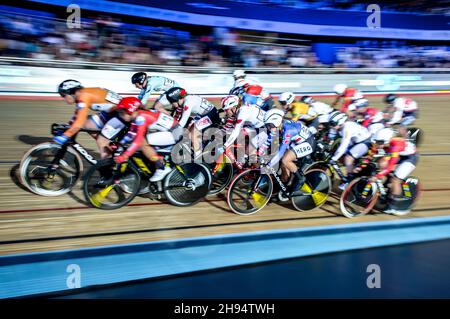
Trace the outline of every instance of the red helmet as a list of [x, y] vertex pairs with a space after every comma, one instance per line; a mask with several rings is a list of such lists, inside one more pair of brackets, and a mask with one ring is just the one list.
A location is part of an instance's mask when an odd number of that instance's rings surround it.
[[126, 113], [131, 115], [131, 114], [143, 106], [142, 105], [141, 101], [138, 98], [134, 97], [123, 97], [117, 106], [116, 109], [119, 110], [125, 110]]
[[261, 86], [257, 85], [251, 85], [250, 87], [249, 85], [246, 91], [247, 94], [256, 95], [260, 95], [262, 91], [263, 88]]

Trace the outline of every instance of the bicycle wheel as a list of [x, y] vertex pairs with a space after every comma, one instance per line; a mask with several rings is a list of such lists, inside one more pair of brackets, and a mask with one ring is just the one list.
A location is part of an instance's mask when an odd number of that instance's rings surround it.
[[209, 168], [211, 172], [216, 168], [215, 174], [212, 174], [212, 181], [210, 189], [207, 196], [215, 195], [221, 193], [230, 183], [232, 179], [234, 174], [234, 170], [232, 162], [228, 157], [229, 156], [224, 155], [222, 162], [217, 164], [214, 162], [206, 164]]
[[76, 183], [80, 177], [83, 168], [83, 164], [81, 158], [73, 149], [69, 147], [60, 161], [59, 166], [55, 169], [51, 169], [52, 162], [57, 154], [61, 149], [61, 146], [54, 143], [46, 142], [37, 145], [30, 149], [23, 157], [20, 163], [19, 171], [21, 183], [34, 193], [43, 196], [59, 196], [68, 193]]
[[361, 177], [355, 179], [351, 182], [349, 184], [343, 192], [340, 198], [340, 209], [344, 216], [351, 218], [366, 214], [372, 210], [377, 201], [379, 194], [377, 186], [374, 182], [369, 184], [367, 177]]
[[83, 186], [83, 192], [87, 202], [97, 208], [107, 210], [117, 209], [126, 205], [136, 196], [140, 189], [140, 184], [141, 180], [139, 172], [134, 165], [126, 164], [122, 164], [119, 172], [114, 173], [113, 168], [115, 164], [112, 159], [106, 159], [99, 162], [91, 167], [85, 174]]
[[323, 171], [319, 169], [313, 169], [306, 172], [305, 175], [306, 180], [302, 187], [300, 188], [301, 194], [292, 196], [291, 200], [293, 205], [297, 210], [302, 211], [308, 211], [319, 207], [323, 205], [326, 201], [331, 191], [331, 181], [329, 176]]
[[273, 190], [273, 182], [270, 175], [264, 174], [263, 175], [259, 169], [250, 169], [238, 174], [230, 184], [227, 196], [227, 201], [229, 206], [234, 213], [241, 215], [248, 215], [253, 214], [261, 210], [270, 200]]
[[177, 206], [187, 206], [195, 204], [207, 195], [211, 185], [212, 178], [208, 167], [202, 164], [194, 163], [189, 163], [180, 165], [172, 170], [163, 181], [163, 186], [165, 195], [169, 202]]

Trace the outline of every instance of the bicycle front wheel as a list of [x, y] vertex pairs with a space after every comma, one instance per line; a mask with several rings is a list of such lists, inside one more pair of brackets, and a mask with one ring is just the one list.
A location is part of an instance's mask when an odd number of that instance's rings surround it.
[[59, 196], [68, 193], [74, 186], [80, 177], [83, 167], [82, 162], [78, 154], [69, 147], [65, 152], [58, 165], [54, 170], [51, 167], [57, 153], [61, 151], [61, 146], [54, 143], [46, 142], [35, 146], [28, 151], [21, 160], [19, 170], [21, 183], [34, 193], [43, 196]]
[[118, 172], [113, 172], [113, 168], [115, 164], [112, 158], [100, 161], [86, 172], [83, 185], [83, 191], [87, 202], [94, 207], [105, 210], [109, 210], [121, 208], [131, 202], [140, 190], [140, 184], [141, 180], [139, 172], [134, 166], [127, 163], [121, 165]]
[[270, 175], [264, 174], [263, 175], [259, 169], [250, 169], [238, 174], [230, 184], [227, 196], [228, 205], [234, 213], [241, 215], [250, 215], [256, 213], [266, 206], [272, 196], [273, 190], [273, 182]]

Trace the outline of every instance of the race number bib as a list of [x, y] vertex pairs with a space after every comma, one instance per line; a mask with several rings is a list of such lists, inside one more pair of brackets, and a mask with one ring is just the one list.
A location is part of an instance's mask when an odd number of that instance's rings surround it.
[[108, 92], [105, 97], [105, 100], [110, 102], [114, 104], [118, 104], [122, 98], [120, 95], [112, 91], [107, 90], [109, 91]]
[[313, 152], [312, 146], [307, 142], [305, 142], [298, 145], [295, 145], [292, 149], [298, 158], [300, 158], [310, 154]]
[[207, 116], [200, 118], [199, 120], [195, 122], [195, 126], [197, 130], [202, 130], [212, 125], [212, 123], [211, 119]]

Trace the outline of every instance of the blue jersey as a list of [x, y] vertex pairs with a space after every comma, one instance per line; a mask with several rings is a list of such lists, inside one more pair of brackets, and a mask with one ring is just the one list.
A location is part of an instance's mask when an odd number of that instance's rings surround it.
[[160, 76], [150, 76], [147, 81], [146, 87], [140, 91], [140, 93], [138, 97], [144, 105], [145, 105], [152, 94], [161, 94], [173, 87], [179, 87], [179, 84], [175, 81], [166, 77]]
[[309, 129], [299, 121], [286, 120], [283, 122], [282, 131], [281, 129], [282, 139], [281, 144], [277, 153], [271, 160], [269, 164], [272, 167], [276, 165], [280, 161], [284, 154], [292, 143], [299, 144], [306, 141], [311, 135]]

